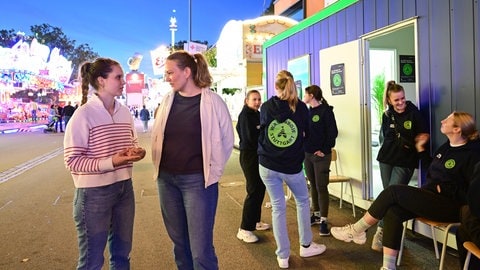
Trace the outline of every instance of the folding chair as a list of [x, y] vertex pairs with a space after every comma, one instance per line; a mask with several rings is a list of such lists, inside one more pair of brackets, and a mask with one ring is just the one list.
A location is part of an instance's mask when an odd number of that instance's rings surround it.
[[347, 176], [341, 175], [339, 175], [338, 170], [338, 154], [336, 150], [332, 148], [331, 161], [331, 165], [333, 162], [334, 169], [332, 174], [332, 170], [330, 173], [329, 182], [329, 184], [341, 183], [340, 202], [340, 206], [338, 207], [342, 208], [343, 198], [344, 189], [343, 184], [347, 182], [350, 187], [350, 192], [352, 203], [352, 208], [353, 216], [356, 217], [353, 190], [352, 183], [352, 178]]

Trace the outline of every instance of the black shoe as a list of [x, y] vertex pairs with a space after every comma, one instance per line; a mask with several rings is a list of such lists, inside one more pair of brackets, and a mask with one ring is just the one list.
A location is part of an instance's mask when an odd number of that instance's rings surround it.
[[314, 225], [320, 224], [321, 222], [321, 218], [313, 214], [312, 214], [311, 219], [311, 223], [312, 227]]
[[326, 221], [321, 221], [320, 224], [320, 233], [319, 231], [320, 236], [329, 236], [330, 234], [330, 230], [328, 229], [328, 225]]

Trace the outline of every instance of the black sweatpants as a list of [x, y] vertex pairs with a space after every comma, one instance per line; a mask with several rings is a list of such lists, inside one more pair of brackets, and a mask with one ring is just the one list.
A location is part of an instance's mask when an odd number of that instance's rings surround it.
[[259, 167], [257, 151], [247, 150], [241, 150], [239, 159], [242, 170], [246, 179], [246, 189], [247, 195], [244, 202], [241, 225], [239, 228], [250, 231], [254, 231], [257, 223], [261, 217], [261, 210], [266, 188], [259, 174]]
[[445, 196], [428, 190], [406, 185], [392, 185], [382, 191], [367, 211], [375, 218], [384, 221], [383, 238], [383, 246], [393, 249], [399, 250], [403, 228], [403, 222], [416, 217], [423, 217], [434, 221], [445, 222], [459, 222], [460, 218], [460, 210], [461, 204]]

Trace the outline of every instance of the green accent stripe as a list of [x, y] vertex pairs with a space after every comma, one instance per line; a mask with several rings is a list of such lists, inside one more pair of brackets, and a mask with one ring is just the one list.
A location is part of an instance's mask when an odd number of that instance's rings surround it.
[[313, 15], [303, 20], [297, 24], [276, 35], [269, 40], [265, 41], [263, 45], [265, 49], [291, 36], [296, 33], [297, 33], [326, 18], [342, 10], [359, 1], [360, 0], [338, 0], [338, 1], [330, 5]]

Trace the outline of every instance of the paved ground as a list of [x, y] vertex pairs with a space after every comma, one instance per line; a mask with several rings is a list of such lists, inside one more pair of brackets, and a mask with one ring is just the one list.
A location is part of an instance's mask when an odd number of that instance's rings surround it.
[[[71, 214], [72, 187], [71, 180], [63, 165], [62, 155], [59, 155], [5, 183], [0, 184], [0, 238], [2, 242], [0, 249], [0, 269], [74, 269], [76, 257], [76, 239]], [[245, 195], [244, 179], [238, 161], [238, 151], [234, 150], [220, 183], [220, 194], [215, 227], [215, 245], [221, 269], [278, 269], [275, 257], [275, 242], [271, 231], [258, 232], [260, 242], [253, 244], [247, 244], [240, 241], [235, 237], [240, 221], [242, 206]], [[150, 156], [136, 164], [134, 170], [134, 185], [136, 196], [136, 210], [132, 269], [144, 270], [157, 269], [175, 269], [171, 248], [171, 243], [165, 233], [159, 209], [157, 192], [155, 182], [151, 179], [152, 171]], [[314, 234], [314, 241], [327, 245], [327, 251], [320, 256], [304, 259], [299, 256], [299, 249], [295, 205], [293, 199], [287, 202], [287, 221], [291, 246], [290, 269], [379, 269], [382, 262], [382, 254], [369, 249], [374, 230], [367, 232], [367, 244], [359, 245], [338, 241], [330, 237], [320, 237], [316, 227], [312, 227]], [[33, 128], [33, 133], [0, 134], [0, 144], [12, 157], [2, 154], [1, 167], [10, 168], [15, 166], [13, 149], [18, 149], [27, 159], [31, 159], [43, 153], [47, 153], [61, 146], [62, 134], [43, 134], [40, 129]], [[438, 269], [438, 262], [435, 258], [431, 239], [408, 232], [402, 264], [398, 269]], [[345, 204], [343, 209], [338, 209], [338, 199], [331, 196], [330, 221], [332, 225], [338, 226], [355, 221], [349, 204]], [[445, 269], [459, 269], [455, 250], [449, 248]], [[0, 130], [32, 129], [31, 125], [13, 124], [0, 124]], [[139, 132], [140, 144], [149, 150], [150, 134]], [[263, 207], [262, 220], [271, 224], [271, 210]], [[29, 138], [21, 141], [22, 146], [11, 146], [16, 140], [23, 137]], [[357, 217], [361, 216], [364, 210], [357, 208]], [[270, 199], [266, 195], [265, 204]], [[138, 130], [142, 130], [139, 123]]]

